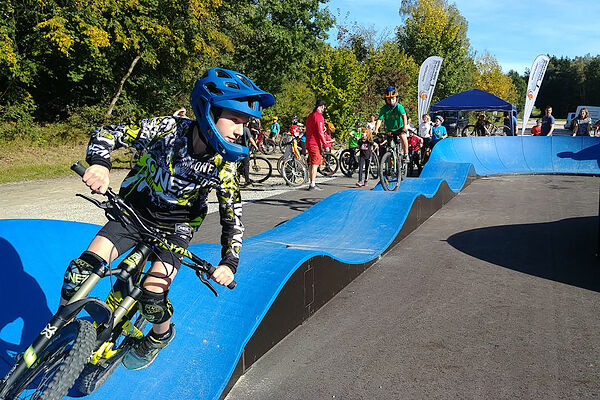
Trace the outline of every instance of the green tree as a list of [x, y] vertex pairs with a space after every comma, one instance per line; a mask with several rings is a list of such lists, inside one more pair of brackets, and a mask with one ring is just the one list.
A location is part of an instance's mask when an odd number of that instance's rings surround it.
[[305, 79], [306, 67], [321, 49], [327, 36], [326, 31], [333, 26], [334, 21], [328, 10], [321, 6], [328, 0], [256, 0], [252, 1], [232, 0], [224, 0], [223, 15], [224, 29], [230, 34], [235, 50], [230, 56], [220, 60], [226, 65], [247, 73], [261, 88], [276, 92], [280, 91], [284, 82]]
[[495, 95], [500, 98], [513, 104], [517, 102], [518, 93], [510, 76], [504, 74], [501, 67], [496, 58], [486, 52], [478, 57], [475, 63], [477, 70], [475, 77], [474, 86], [476, 88]]
[[311, 85], [317, 97], [324, 100], [327, 104], [325, 117], [336, 126], [336, 135], [342, 139], [351, 130], [359, 112], [356, 107], [358, 100], [365, 90], [365, 74], [363, 66], [359, 62], [351, 49], [326, 47], [322, 53], [315, 61], [310, 70]]
[[402, 0], [400, 14], [404, 19], [404, 23], [398, 28], [397, 39], [401, 48], [414, 59], [419, 66], [427, 57], [434, 55], [443, 57], [444, 61], [439, 75], [433, 100], [435, 101], [472, 88], [476, 69], [471, 54], [470, 45], [467, 35], [467, 23], [454, 4], [450, 4], [445, 0]]
[[512, 79], [513, 86], [514, 86], [517, 93], [517, 101], [515, 104], [519, 112], [523, 110], [525, 103], [525, 98], [526, 96], [528, 79], [524, 76], [521, 76], [518, 72], [514, 70], [510, 70], [507, 75]]
[[417, 107], [417, 86], [419, 67], [414, 61], [412, 57], [399, 47], [398, 42], [385, 42], [376, 48], [370, 47], [365, 67], [367, 76], [366, 81], [366, 90], [360, 99], [360, 108], [365, 115], [372, 113], [377, 116], [380, 108], [383, 104], [383, 95], [387, 87], [391, 85], [395, 86], [398, 90], [400, 103], [404, 106], [408, 114], [416, 117]]

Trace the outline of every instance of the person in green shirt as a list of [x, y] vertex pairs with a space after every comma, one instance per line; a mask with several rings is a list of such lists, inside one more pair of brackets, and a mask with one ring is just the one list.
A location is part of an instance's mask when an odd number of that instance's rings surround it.
[[356, 154], [358, 146], [358, 140], [362, 137], [360, 123], [357, 121], [355, 124], [355, 129], [350, 132], [349, 141], [349, 149], [351, 154], [350, 161], [350, 166], [349, 170], [350, 172], [357, 167], [356, 162]]
[[387, 135], [388, 145], [389, 145], [393, 139], [396, 144], [401, 143], [404, 162], [408, 162], [407, 120], [407, 116], [404, 107], [398, 102], [398, 92], [394, 86], [389, 86], [384, 97], [386, 103], [380, 110], [378, 119], [375, 128], [375, 132], [378, 132], [383, 121], [385, 130]]

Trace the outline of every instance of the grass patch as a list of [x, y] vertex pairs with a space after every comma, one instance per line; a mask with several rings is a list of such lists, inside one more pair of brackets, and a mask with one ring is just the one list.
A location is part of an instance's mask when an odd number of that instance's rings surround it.
[[[55, 178], [72, 174], [70, 167], [76, 160], [84, 161], [89, 138], [89, 134], [85, 130], [64, 124], [40, 125], [26, 124], [28, 125], [4, 124], [0, 127], [0, 183], [15, 182], [31, 180]], [[114, 154], [114, 168], [128, 167], [128, 157], [125, 150], [117, 150]], [[12, 132], [20, 132], [14, 136], [8, 136]]]

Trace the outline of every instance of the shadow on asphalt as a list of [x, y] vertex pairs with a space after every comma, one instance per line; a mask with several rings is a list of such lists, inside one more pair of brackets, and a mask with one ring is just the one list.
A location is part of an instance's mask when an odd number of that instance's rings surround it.
[[271, 197], [273, 198], [268, 198], [256, 200], [250, 200], [249, 202], [253, 204], [267, 205], [272, 206], [285, 207], [291, 210], [302, 212], [306, 210], [321, 200], [323, 198], [314, 198], [310, 197], [297, 199], [280, 199]]
[[563, 219], [547, 223], [510, 225], [489, 227], [465, 231], [450, 236], [447, 241], [451, 246], [464, 253], [499, 266], [546, 279], [600, 292], [600, 262], [596, 256], [598, 240], [598, 216]]

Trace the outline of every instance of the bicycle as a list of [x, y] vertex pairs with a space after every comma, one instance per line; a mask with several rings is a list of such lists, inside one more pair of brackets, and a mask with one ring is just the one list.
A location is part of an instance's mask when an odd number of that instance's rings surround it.
[[401, 181], [405, 179], [407, 174], [408, 164], [403, 161], [396, 144], [394, 140], [391, 140], [386, 147], [386, 151], [382, 157], [380, 163], [379, 174], [379, 178], [382, 188], [386, 191], [398, 191]]
[[261, 130], [255, 137], [256, 144], [261, 152], [267, 155], [272, 154], [275, 150], [277, 146], [276, 142], [272, 139], [268, 138], [264, 130]]
[[461, 133], [463, 137], [474, 136], [503, 136], [510, 135], [511, 130], [509, 126], [504, 125], [500, 126], [495, 125], [493, 121], [484, 120], [483, 125], [483, 129], [475, 124], [468, 125], [464, 127]]
[[284, 154], [278, 161], [278, 168], [286, 183], [291, 186], [299, 186], [305, 183], [308, 178], [308, 169], [304, 160], [300, 153], [300, 150], [296, 138], [294, 137], [286, 149]]
[[[256, 151], [252, 149], [248, 155], [249, 159], [249, 181], [246, 183], [261, 183], [267, 180], [272, 174], [272, 165], [267, 158], [262, 156], [256, 155]], [[243, 176], [243, 163], [239, 161], [238, 166], [238, 172], [239, 176]]]
[[[350, 149], [344, 149], [340, 154], [339, 159], [340, 169], [345, 176], [351, 177], [354, 172], [358, 169], [358, 157], [359, 151], [357, 148], [353, 158]], [[373, 179], [378, 179], [379, 175], [379, 170], [380, 164], [379, 159], [375, 151], [371, 157], [369, 166], [370, 174]]]
[[[61, 307], [25, 352], [18, 356], [15, 364], [0, 382], [0, 400], [31, 399], [57, 400], [63, 398], [79, 377], [78, 390], [85, 395], [90, 394], [103, 384], [117, 367], [124, 355], [143, 334], [145, 319], [140, 315], [134, 320], [138, 311], [136, 304], [142, 293], [141, 289], [146, 275], [145, 268], [147, 260], [157, 246], [183, 256], [182, 264], [196, 271], [198, 278], [218, 297], [217, 292], [208, 280], [215, 270], [211, 264], [195, 255], [190, 251], [165, 240], [159, 232], [147, 226], [130, 206], [109, 188], [105, 194], [106, 200], [102, 202], [81, 194], [77, 194], [105, 211], [107, 218], [117, 221], [140, 232], [141, 240], [115, 268], [103, 264], [93, 271], [70, 300]], [[88, 295], [97, 283], [104, 277], [111, 277], [111, 289], [105, 301]], [[70, 168], [82, 177], [86, 168], [78, 162]], [[86, 319], [75, 319], [83, 310], [93, 319], [93, 323]], [[234, 280], [228, 287], [232, 290], [236, 285]], [[117, 279], [113, 286], [113, 275]]]

